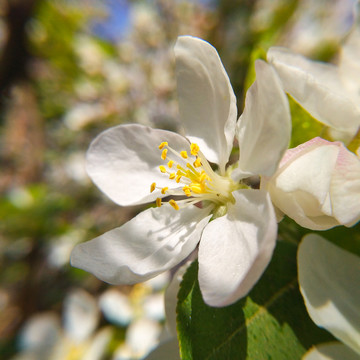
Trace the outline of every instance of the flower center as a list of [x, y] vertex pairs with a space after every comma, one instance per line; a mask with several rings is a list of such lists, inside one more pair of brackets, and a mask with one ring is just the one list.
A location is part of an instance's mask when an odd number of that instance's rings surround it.
[[[232, 192], [239, 188], [239, 184], [234, 183], [230, 176], [221, 176], [214, 171], [200, 150], [197, 144], [191, 143], [188, 150], [184, 150], [179, 152], [170, 147], [167, 142], [163, 142], [158, 146], [161, 151], [161, 158], [165, 163], [159, 167], [160, 172], [166, 175], [178, 185], [173, 190], [168, 187], [158, 187], [155, 182], [151, 184], [150, 191], [152, 192], [156, 189], [160, 189], [162, 194], [166, 194], [172, 196], [180, 196], [184, 198], [177, 201], [173, 199], [169, 200], [169, 204], [176, 210], [182, 207], [202, 202], [208, 202], [217, 207], [225, 205], [230, 202], [235, 202]], [[157, 197], [156, 203], [159, 208], [162, 204], [162, 199]]]

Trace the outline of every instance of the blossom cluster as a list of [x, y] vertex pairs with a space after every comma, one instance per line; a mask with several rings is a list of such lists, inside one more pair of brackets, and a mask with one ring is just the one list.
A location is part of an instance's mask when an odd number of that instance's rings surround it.
[[[267, 62], [258, 59], [255, 64], [256, 80], [248, 90], [242, 115], [237, 119], [236, 99], [227, 74], [215, 49], [207, 42], [191, 36], [180, 36], [175, 46], [175, 57], [180, 119], [183, 126], [183, 135], [176, 133], [134, 124], [120, 125], [104, 131], [92, 142], [87, 155], [87, 171], [94, 183], [112, 200], [119, 205], [126, 206], [155, 202], [155, 207], [150, 207], [125, 224], [90, 241], [76, 246], [71, 257], [72, 264], [92, 273], [100, 279], [112, 284], [133, 284], [147, 280], [179, 264], [195, 251], [198, 251], [199, 271], [198, 278], [204, 301], [211, 306], [223, 306], [233, 303], [247, 294], [258, 280], [270, 261], [277, 239], [277, 221], [285, 214], [307, 229], [324, 230], [338, 225], [353, 226], [360, 218], [360, 158], [339, 141], [334, 142], [316, 138], [288, 151], [291, 134], [291, 119], [286, 91], [292, 96], [322, 122], [354, 138], [359, 125], [358, 106], [349, 107], [349, 98], [323, 86], [321, 82], [338, 75], [338, 68], [312, 62], [281, 48], [270, 48]], [[229, 162], [235, 138], [239, 145], [238, 161]], [[346, 115], [340, 114], [342, 109], [346, 109]]]

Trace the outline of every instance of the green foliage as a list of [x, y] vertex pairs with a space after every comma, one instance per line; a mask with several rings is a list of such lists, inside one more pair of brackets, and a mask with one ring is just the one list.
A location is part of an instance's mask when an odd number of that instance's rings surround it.
[[291, 359], [300, 359], [307, 349], [313, 345], [331, 339], [330, 335], [316, 326], [308, 316], [300, 293], [298, 288], [296, 264], [296, 246], [285, 242], [279, 241], [272, 260], [268, 268], [258, 283], [247, 297], [232, 305], [222, 308], [213, 308], [208, 306], [203, 302], [197, 279], [197, 262], [193, 263], [186, 273], [182, 282], [178, 296], [178, 335], [182, 359], [190, 360], [241, 359], [255, 360], [262, 359], [286, 360]]
[[326, 139], [326, 128], [324, 125], [317, 121], [307, 112], [294, 100], [289, 96], [288, 96], [292, 121], [292, 135], [291, 139], [290, 148], [295, 147], [315, 137], [320, 136]]
[[32, 237], [40, 241], [47, 239], [51, 236], [61, 233], [67, 226], [67, 220], [64, 212], [73, 208], [73, 200], [68, 196], [59, 192], [58, 193], [51, 191], [44, 185], [33, 185], [18, 191], [13, 192], [0, 200], [0, 218], [4, 220], [0, 225], [0, 232], [6, 237], [18, 239], [24, 237]]

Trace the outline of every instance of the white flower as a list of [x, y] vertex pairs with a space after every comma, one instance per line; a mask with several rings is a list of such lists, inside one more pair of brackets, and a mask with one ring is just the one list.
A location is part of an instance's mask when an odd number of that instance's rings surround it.
[[268, 61], [273, 65], [282, 81], [285, 90], [316, 119], [338, 132], [339, 139], [350, 140], [358, 131], [360, 124], [360, 66], [358, 61], [360, 53], [360, 23], [359, 18], [352, 31], [346, 40], [342, 47], [339, 61], [337, 65], [310, 60], [285, 48], [279, 47], [273, 47], [269, 49], [267, 56]]
[[319, 326], [324, 328], [330, 332], [343, 343], [337, 342], [327, 343], [318, 345], [307, 354], [304, 359], [309, 360], [355, 360], [360, 358], [360, 314], [359, 310], [360, 298], [360, 258], [336, 246], [319, 236], [311, 233], [303, 239], [299, 247], [298, 256], [298, 269], [300, 289], [305, 301], [308, 312], [313, 321]]
[[96, 299], [86, 292], [80, 289], [74, 289], [66, 297], [64, 302], [63, 317], [63, 327], [61, 327], [60, 320], [55, 313], [48, 312], [40, 313], [33, 316], [27, 321], [21, 331], [19, 336], [21, 351], [12, 360], [69, 360], [73, 359], [90, 360], [98, 360], [103, 358], [112, 336], [112, 330], [108, 327], [104, 327], [97, 331], [99, 320], [99, 310], [97, 306]]
[[293, 219], [303, 227], [315, 230], [324, 230], [338, 225], [353, 226], [360, 218], [360, 160], [355, 154], [348, 151], [341, 142], [330, 142], [317, 137], [307, 142], [287, 151], [276, 173], [269, 179], [265, 179], [261, 186], [269, 191], [273, 203], [280, 211]]
[[[256, 62], [257, 79], [247, 94], [245, 109], [237, 124], [236, 100], [227, 74], [215, 49], [206, 42], [194, 37], [184, 36], [178, 39], [175, 47], [176, 67], [180, 114], [186, 137], [170, 132], [133, 124], [117, 126], [102, 133], [91, 144], [87, 158], [87, 171], [97, 186], [116, 203], [123, 206], [147, 203], [156, 200], [157, 207], [145, 210], [126, 224], [75, 248], [71, 259], [72, 265], [85, 269], [104, 281], [114, 284], [131, 284], [144, 281], [180, 263], [199, 245], [199, 282], [204, 299], [209, 305], [222, 306], [229, 304], [246, 295], [261, 275], [270, 260], [276, 240], [277, 224], [269, 195], [264, 191], [250, 188], [242, 180], [253, 175], [272, 176], [290, 140], [290, 118], [287, 100], [274, 70], [263, 61]], [[232, 148], [235, 132], [240, 145], [240, 157], [238, 166], [230, 175], [231, 169], [225, 170]], [[218, 171], [212, 170], [209, 161], [218, 165]], [[172, 199], [167, 202], [162, 200], [169, 195]]]

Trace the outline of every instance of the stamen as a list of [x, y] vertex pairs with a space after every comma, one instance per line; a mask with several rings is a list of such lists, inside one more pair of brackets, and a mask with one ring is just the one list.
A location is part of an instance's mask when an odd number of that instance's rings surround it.
[[187, 159], [188, 157], [188, 155], [186, 151], [181, 151], [180, 154], [182, 158]]
[[195, 143], [191, 143], [190, 147], [191, 151], [191, 154], [195, 156], [198, 154], [199, 150], [200, 150], [198, 145]]
[[168, 150], [167, 149], [163, 149], [161, 156], [162, 160], [165, 160], [167, 155]]
[[[201, 202], [210, 203], [210, 206], [221, 206], [229, 202], [235, 202], [232, 192], [239, 187], [227, 176], [222, 176], [213, 171], [210, 165], [200, 150], [198, 145], [194, 143], [190, 144], [187, 150], [178, 151], [169, 146], [167, 142], [163, 142], [159, 145], [159, 149], [162, 150], [161, 159], [168, 163], [159, 166], [160, 172], [168, 175], [169, 179], [181, 184], [179, 188], [170, 189], [166, 186], [161, 187], [157, 186], [155, 182], [150, 185], [150, 193], [156, 189], [160, 190], [163, 195], [182, 196], [183, 199], [176, 201], [172, 199], [167, 202], [176, 210]], [[163, 205], [161, 198], [156, 198], [156, 206], [159, 207]]]
[[171, 199], [170, 201], [169, 199], [169, 203], [175, 210], [179, 210], [179, 207], [175, 200]]
[[196, 168], [200, 167], [202, 165], [201, 160], [198, 156], [194, 162], [193, 161], [193, 166]]
[[166, 146], [168, 146], [168, 142], [162, 142], [159, 146], [159, 148], [160, 150], [164, 148]]
[[191, 190], [189, 186], [185, 186], [184, 185], [183, 190], [186, 196], [191, 196]]

